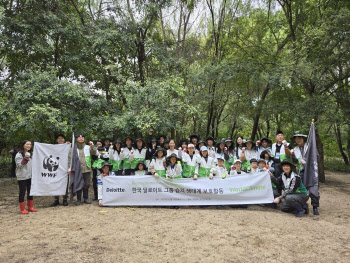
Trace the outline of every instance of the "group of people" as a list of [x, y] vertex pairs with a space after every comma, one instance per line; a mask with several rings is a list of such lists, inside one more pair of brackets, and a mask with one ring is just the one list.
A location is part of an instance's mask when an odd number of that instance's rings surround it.
[[[319, 198], [308, 193], [308, 189], [303, 185], [304, 168], [306, 161], [304, 157], [307, 136], [298, 131], [294, 133], [293, 140], [296, 145], [294, 149], [284, 138], [283, 132], [279, 130], [276, 134], [276, 142], [272, 144], [269, 138], [263, 137], [256, 142], [249, 138], [245, 139], [239, 135], [235, 142], [230, 138], [223, 139], [216, 143], [212, 136], [202, 140], [194, 133], [187, 139], [183, 139], [177, 146], [174, 139], [167, 140], [165, 136], [161, 136], [157, 139], [150, 134], [148, 145], [142, 137], [134, 139], [128, 135], [124, 140], [117, 139], [112, 143], [110, 139], [99, 140], [95, 142], [86, 142], [84, 134], [76, 134], [76, 141], [80, 165], [84, 182], [84, 188], [76, 192], [77, 198], [75, 204], [79, 205], [83, 202], [89, 204], [89, 187], [92, 176], [94, 198], [102, 207], [102, 185], [104, 176], [133, 176], [148, 175], [170, 179], [185, 178], [192, 178], [196, 180], [201, 177], [212, 179], [216, 177], [223, 179], [230, 176], [248, 176], [252, 173], [266, 171], [270, 174], [274, 197], [273, 207], [277, 207], [278, 202], [282, 201], [281, 210], [285, 212], [296, 212], [296, 216], [300, 217], [305, 213], [309, 213], [307, 202], [310, 196], [314, 214], [318, 215]], [[21, 213], [35, 212], [33, 205], [33, 199], [30, 195], [31, 175], [31, 141], [24, 141], [15, 157], [16, 169], [16, 174], [19, 186], [19, 201]], [[67, 143], [63, 134], [56, 136], [56, 144]], [[68, 195], [69, 183], [67, 183], [66, 193], [63, 197], [63, 205], [68, 206]], [[59, 196], [56, 196], [52, 206], [60, 205]], [[28, 210], [25, 210], [24, 197], [27, 191]]]

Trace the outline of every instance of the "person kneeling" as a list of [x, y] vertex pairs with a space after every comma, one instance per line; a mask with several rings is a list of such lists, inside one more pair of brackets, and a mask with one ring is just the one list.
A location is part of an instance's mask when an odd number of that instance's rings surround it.
[[279, 203], [283, 198], [284, 200], [281, 207], [281, 211], [286, 212], [290, 212], [297, 211], [296, 216], [300, 217], [304, 214], [303, 210], [309, 198], [307, 190], [303, 184], [301, 180], [300, 176], [293, 171], [294, 165], [293, 163], [287, 160], [283, 160], [279, 165], [283, 172], [277, 179], [272, 174], [271, 178], [274, 183], [282, 188], [285, 192], [280, 196], [274, 199], [274, 203]]

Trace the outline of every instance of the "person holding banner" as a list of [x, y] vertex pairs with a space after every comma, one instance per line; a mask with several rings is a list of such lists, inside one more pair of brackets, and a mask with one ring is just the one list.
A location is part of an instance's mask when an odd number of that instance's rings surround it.
[[212, 171], [212, 170], [214, 166], [214, 159], [208, 155], [208, 149], [206, 146], [202, 146], [200, 149], [200, 156], [198, 156], [197, 161], [196, 167], [195, 174], [193, 179], [197, 181], [198, 177], [208, 177], [211, 179], [213, 178]]
[[97, 170], [97, 179], [98, 191], [98, 195], [99, 205], [102, 206], [103, 206], [102, 201], [102, 195], [103, 179], [105, 176], [109, 176], [111, 175], [111, 171], [112, 165], [107, 162], [103, 162], [100, 169]]
[[147, 174], [146, 166], [144, 162], [141, 159], [137, 164], [135, 168], [135, 176], [142, 176]]
[[241, 170], [242, 165], [242, 161], [240, 159], [236, 159], [234, 162], [234, 163], [231, 167], [231, 172], [230, 170], [229, 176], [246, 175], [246, 173], [245, 172]]
[[[62, 134], [58, 134], [56, 137], [56, 143], [58, 144], [62, 144], [66, 143], [65, 138], [66, 137]], [[68, 200], [67, 202], [68, 196], [69, 180], [67, 180], [67, 184], [66, 193], [63, 197], [63, 206], [68, 206]], [[50, 205], [53, 207], [58, 206], [60, 204], [59, 201], [59, 196], [55, 196], [54, 198], [54, 202]]]
[[[306, 152], [308, 148], [308, 146], [306, 142], [307, 136], [303, 134], [299, 131], [296, 131], [293, 136], [294, 141], [297, 145], [293, 150], [292, 156], [293, 162], [297, 164], [297, 169], [298, 167], [299, 174], [302, 179], [303, 182], [304, 180], [304, 176], [306, 161], [304, 157]], [[317, 197], [314, 193], [309, 191], [309, 195], [311, 200], [311, 204], [313, 207], [313, 214], [315, 215], [319, 215], [318, 209], [319, 205], [319, 193]]]
[[149, 168], [149, 172], [156, 177], [161, 177], [165, 178], [166, 176], [166, 172], [165, 168], [166, 166], [165, 162], [166, 162], [164, 155], [165, 155], [164, 150], [161, 146], [157, 146], [157, 147], [155, 151], [154, 157], [151, 162]]
[[[16, 175], [19, 187], [19, 203], [21, 214], [28, 214], [28, 211], [32, 212], [37, 212], [37, 210], [33, 208], [33, 198], [30, 194], [31, 187], [32, 167], [31, 152], [32, 144], [30, 140], [25, 140], [22, 144], [19, 151], [15, 156], [16, 170]], [[27, 191], [27, 202], [28, 210], [25, 209], [24, 198]]]
[[217, 166], [213, 168], [213, 172], [212, 173], [216, 178], [220, 178], [225, 179], [228, 174], [227, 168], [226, 168], [224, 164], [225, 162], [225, 158], [221, 156], [219, 156], [218, 158], [217, 156], [217, 161], [218, 165]]
[[183, 153], [183, 159], [182, 157], [183, 167], [183, 177], [186, 178], [193, 178], [195, 173], [197, 160], [197, 156], [195, 153], [195, 146], [191, 143], [189, 144], [188, 145], [188, 152]]
[[167, 163], [166, 176], [167, 179], [177, 179], [182, 178], [182, 172], [181, 159], [174, 153], [171, 154], [171, 155], [166, 158]]
[[279, 203], [283, 198], [284, 200], [281, 207], [281, 211], [286, 212], [290, 212], [297, 211], [296, 216], [301, 217], [304, 213], [304, 209], [305, 205], [309, 198], [307, 189], [305, 187], [299, 175], [293, 170], [295, 167], [293, 163], [285, 158], [278, 166], [283, 170], [282, 174], [277, 178], [271, 175], [272, 182], [278, 187], [284, 190], [284, 193], [278, 197], [275, 198], [274, 203]]

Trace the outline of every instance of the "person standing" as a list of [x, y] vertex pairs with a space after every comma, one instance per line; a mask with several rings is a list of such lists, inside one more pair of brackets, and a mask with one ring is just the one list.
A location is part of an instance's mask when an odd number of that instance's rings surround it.
[[[30, 140], [25, 140], [22, 144], [19, 151], [15, 156], [16, 170], [16, 175], [19, 187], [19, 203], [21, 214], [28, 214], [28, 211], [33, 212], [38, 212], [33, 206], [33, 198], [30, 194], [31, 185], [32, 171], [32, 167], [31, 152], [32, 144]], [[24, 197], [27, 192], [27, 202], [28, 210], [25, 209]]]
[[[89, 199], [88, 190], [89, 192], [90, 183], [92, 175], [92, 156], [96, 156], [96, 146], [95, 148], [92, 142], [88, 143], [91, 145], [86, 145], [85, 142], [85, 135], [81, 133], [76, 136], [76, 142], [78, 153], [80, 165], [84, 182], [84, 184], [83, 189], [77, 191], [77, 200], [75, 204], [77, 205], [81, 205], [82, 201], [81, 202], [82, 193], [83, 195], [84, 203], [89, 204], [91, 204], [91, 201]], [[71, 162], [71, 158], [69, 156], [69, 162]], [[68, 166], [71, 167], [71, 165]]]
[[[55, 140], [57, 144], [62, 144], [66, 143], [65, 138], [66, 137], [62, 134], [58, 134], [56, 137], [56, 140]], [[67, 200], [68, 196], [69, 180], [70, 179], [67, 179], [67, 183], [66, 192], [64, 196], [63, 197], [63, 206], [68, 206], [68, 202]], [[57, 206], [60, 204], [59, 201], [59, 196], [55, 196], [54, 198], [54, 202], [51, 205], [52, 207]]]
[[291, 145], [284, 139], [284, 135], [282, 131], [278, 130], [276, 133], [276, 140], [277, 142], [272, 145], [272, 155], [274, 159], [275, 177], [279, 177], [281, 175], [282, 171], [280, 165], [279, 167], [279, 163], [287, 159], [291, 159]]
[[[307, 148], [308, 148], [306, 142], [307, 136], [303, 134], [299, 131], [296, 131], [293, 136], [294, 141], [298, 145], [293, 149], [292, 158], [293, 162], [297, 164], [297, 168], [302, 181], [304, 181], [304, 170], [306, 162], [304, 158], [305, 153]], [[320, 195], [316, 196], [309, 191], [309, 196], [311, 200], [311, 204], [313, 207], [313, 214], [315, 215], [319, 215], [318, 206], [319, 208], [319, 196]], [[308, 209], [306, 205], [305, 209], [308, 213]]]

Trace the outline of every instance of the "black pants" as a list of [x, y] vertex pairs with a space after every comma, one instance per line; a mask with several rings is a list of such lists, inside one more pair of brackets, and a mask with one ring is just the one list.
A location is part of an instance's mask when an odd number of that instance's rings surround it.
[[18, 180], [19, 190], [19, 203], [25, 202], [24, 201], [24, 199], [26, 191], [27, 191], [27, 200], [33, 200], [33, 198], [34, 197], [30, 196], [31, 183], [31, 179], [28, 179], [24, 180]]
[[[310, 194], [309, 187], [306, 187], [309, 193], [309, 196], [311, 200], [311, 205], [314, 207], [319, 207], [319, 202], [320, 196], [318, 196], [318, 197], [314, 195], [311, 192]], [[303, 180], [304, 176], [304, 171], [303, 169], [299, 172], [300, 178], [301, 176], [302, 181], [305, 181]]]
[[95, 199], [98, 199], [97, 183], [97, 169], [93, 169], [93, 179], [92, 177], [93, 187], [94, 195]]

